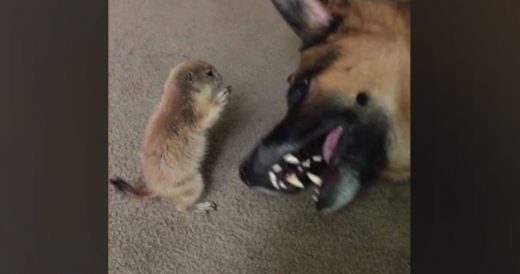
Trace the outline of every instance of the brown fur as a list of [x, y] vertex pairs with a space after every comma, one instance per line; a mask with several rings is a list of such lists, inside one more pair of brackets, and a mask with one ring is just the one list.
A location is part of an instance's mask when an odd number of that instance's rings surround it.
[[[133, 189], [127, 184], [121, 187], [122, 182], [111, 181], [119, 189], [126, 190], [139, 196], [150, 197], [162, 197], [173, 201], [179, 211], [185, 211], [192, 208], [199, 199], [204, 189], [204, 183], [200, 171], [200, 166], [205, 153], [207, 131], [216, 123], [227, 101], [230, 92], [230, 88], [220, 89], [222, 79], [216, 70], [209, 64], [199, 61], [189, 61], [177, 65], [171, 72], [166, 82], [162, 99], [150, 120], [146, 129], [141, 156], [142, 169], [145, 178], [146, 186], [141, 189]], [[212, 77], [207, 75], [211, 71]]]
[[302, 50], [299, 67], [290, 81], [304, 76], [311, 66], [315, 66], [317, 61], [332, 53], [336, 55], [333, 63], [329, 66], [314, 79], [310, 88], [308, 97], [305, 103], [307, 108], [312, 109], [313, 105], [323, 100], [332, 98], [348, 106], [354, 105], [357, 95], [362, 91], [368, 91], [370, 106], [383, 109], [389, 118], [390, 126], [387, 144], [387, 151], [388, 163], [380, 175], [385, 179], [400, 181], [408, 179], [410, 175], [410, 9], [408, 1], [400, 1], [392, 3], [377, 1], [329, 1], [328, 9], [335, 18], [343, 18], [336, 32], [327, 36], [325, 40], [310, 48]]

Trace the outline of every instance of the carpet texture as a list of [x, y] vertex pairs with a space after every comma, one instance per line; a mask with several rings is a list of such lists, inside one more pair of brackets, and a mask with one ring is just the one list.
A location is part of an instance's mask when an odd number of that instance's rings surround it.
[[208, 214], [178, 214], [168, 202], [155, 200], [142, 202], [132, 200], [109, 188], [109, 273], [399, 273], [409, 273], [410, 239], [409, 184], [378, 182], [362, 192], [358, 199], [345, 210], [335, 215], [320, 215], [314, 209], [310, 191], [291, 197], [272, 197], [250, 191], [238, 178], [238, 166], [241, 160], [270, 128], [285, 114], [286, 78], [296, 66], [299, 41], [279, 16], [269, 1], [245, 0], [109, 0], [109, 176], [119, 175], [137, 185], [141, 180], [138, 153], [146, 123], [162, 93], [162, 87], [170, 69], [179, 62], [187, 58], [202, 59], [214, 64], [234, 90], [230, 104], [218, 126], [212, 131], [210, 147], [204, 170], [207, 188], [204, 199], [218, 203], [218, 211]]

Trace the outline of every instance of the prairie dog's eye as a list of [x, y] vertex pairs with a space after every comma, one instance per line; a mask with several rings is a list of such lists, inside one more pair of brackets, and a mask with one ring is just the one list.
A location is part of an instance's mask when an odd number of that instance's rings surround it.
[[361, 92], [357, 94], [356, 99], [356, 103], [361, 106], [366, 106], [369, 100], [369, 96], [368, 96], [366, 91], [361, 91]]

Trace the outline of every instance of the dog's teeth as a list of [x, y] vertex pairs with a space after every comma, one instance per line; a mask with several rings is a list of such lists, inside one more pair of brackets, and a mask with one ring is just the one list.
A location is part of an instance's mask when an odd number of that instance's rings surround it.
[[268, 174], [270, 178], [271, 182], [273, 180], [276, 180], [276, 175], [271, 171], [269, 171]]
[[307, 176], [315, 185], [320, 186], [321, 186], [322, 182], [322, 179], [318, 176], [310, 172], [307, 172], [306, 174]]
[[269, 174], [270, 180], [272, 184], [276, 189], [280, 189], [280, 188], [277, 183], [277, 179], [275, 174], [274, 173], [270, 171], [268, 174]]
[[312, 195], [312, 199], [316, 202], [318, 201], [318, 199], [317, 195]]
[[282, 170], [281, 166], [279, 164], [275, 164], [272, 166], [272, 170], [277, 173], [281, 172]]
[[304, 171], [302, 167], [300, 166], [298, 166], [297, 169], [298, 171], [303, 172]]
[[283, 189], [287, 189], [287, 186], [281, 181], [278, 182], [281, 188]]
[[318, 155], [316, 155], [312, 157], [313, 161], [316, 162], [321, 162], [323, 160], [322, 156]]
[[287, 180], [287, 182], [299, 188], [304, 188], [304, 186], [300, 180], [299, 180], [295, 174], [292, 174], [288, 176], [286, 180]]
[[311, 164], [311, 163], [310, 159], [308, 159], [302, 162], [302, 166], [306, 168], [310, 168]]
[[298, 164], [301, 162], [298, 159], [298, 158], [291, 154], [288, 154], [284, 156], [284, 160], [289, 163], [294, 164]]

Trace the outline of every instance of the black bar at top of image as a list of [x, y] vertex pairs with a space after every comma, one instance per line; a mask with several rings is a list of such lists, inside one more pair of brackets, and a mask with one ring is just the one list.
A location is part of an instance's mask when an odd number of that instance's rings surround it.
[[0, 273], [105, 273], [107, 269], [107, 98], [108, 56], [107, 22], [108, 1], [59, 1], [15, 0], [0, 3], [1, 32], [0, 47], [0, 133], [2, 188], [0, 203]]

